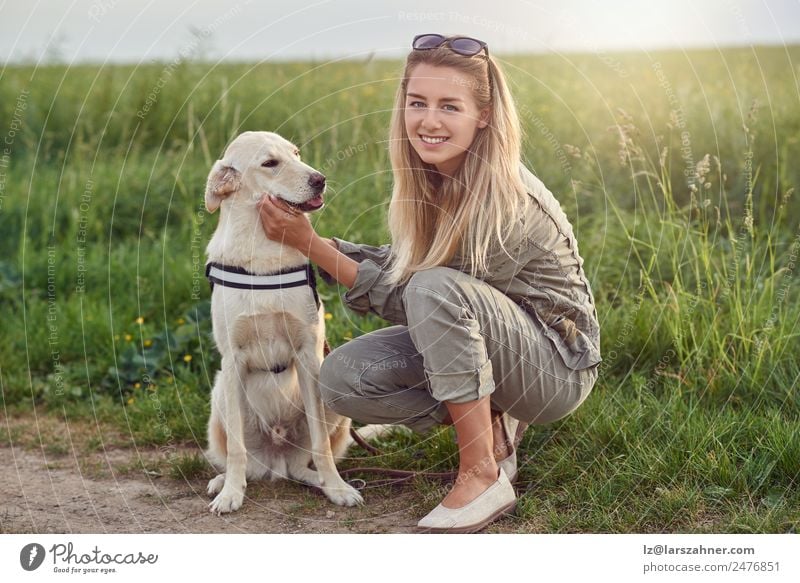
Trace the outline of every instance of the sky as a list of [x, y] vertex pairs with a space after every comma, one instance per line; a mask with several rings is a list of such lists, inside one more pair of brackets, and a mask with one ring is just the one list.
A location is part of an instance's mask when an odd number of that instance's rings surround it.
[[145, 62], [191, 56], [204, 59], [248, 61], [347, 58], [391, 58], [404, 56], [414, 35], [422, 32], [459, 33], [485, 40], [493, 53], [606, 52], [621, 50], [641, 50], [800, 43], [800, 0], [445, 0], [366, 1], [353, 0], [0, 0], [0, 59], [4, 62]]

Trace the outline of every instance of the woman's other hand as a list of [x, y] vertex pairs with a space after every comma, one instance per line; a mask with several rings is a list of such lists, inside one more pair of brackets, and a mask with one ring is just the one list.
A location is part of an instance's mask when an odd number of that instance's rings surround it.
[[259, 202], [258, 207], [262, 226], [267, 238], [295, 248], [307, 255], [309, 251], [315, 232], [307, 216], [302, 212], [292, 207], [282, 200], [270, 194], [265, 194]]

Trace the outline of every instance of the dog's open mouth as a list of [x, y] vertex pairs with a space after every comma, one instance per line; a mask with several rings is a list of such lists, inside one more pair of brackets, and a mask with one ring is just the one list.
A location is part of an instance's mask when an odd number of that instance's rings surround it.
[[311, 212], [316, 211], [320, 209], [324, 206], [324, 201], [322, 195], [319, 195], [302, 203], [297, 203], [285, 200], [284, 201], [289, 205], [303, 212]]

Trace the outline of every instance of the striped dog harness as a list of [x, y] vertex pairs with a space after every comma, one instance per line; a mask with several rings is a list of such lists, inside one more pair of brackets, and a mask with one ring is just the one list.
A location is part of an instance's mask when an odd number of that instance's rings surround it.
[[[216, 285], [247, 290], [277, 290], [298, 287], [307, 285], [311, 288], [317, 309], [321, 306], [316, 286], [316, 275], [313, 267], [310, 263], [300, 266], [264, 274], [254, 274], [240, 267], [230, 266], [210, 261], [206, 266], [205, 274], [209, 282], [212, 293]], [[270, 370], [277, 375], [287, 369], [286, 365], [277, 365]]]

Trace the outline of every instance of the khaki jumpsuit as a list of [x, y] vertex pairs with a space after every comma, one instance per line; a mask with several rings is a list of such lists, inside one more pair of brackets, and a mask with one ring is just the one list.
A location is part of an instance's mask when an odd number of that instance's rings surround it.
[[[530, 424], [546, 424], [565, 417], [582, 403], [595, 384], [600, 356], [600, 335], [597, 314], [572, 227], [556, 199], [538, 178], [521, 165], [521, 174], [528, 191], [525, 209], [514, 224], [507, 246], [510, 256], [498, 248], [490, 254], [489, 272], [475, 279], [458, 254], [448, 265], [417, 272], [401, 287], [386, 284], [385, 269], [390, 245], [375, 247], [333, 238], [341, 252], [359, 263], [355, 284], [343, 296], [346, 305], [357, 313], [372, 312], [395, 325], [357, 337], [332, 351], [323, 361], [319, 383], [324, 401], [332, 410], [360, 422], [403, 424], [422, 434], [448, 416], [444, 402], [465, 403], [490, 394], [491, 407]], [[336, 281], [321, 269], [321, 276], [328, 284]]]

